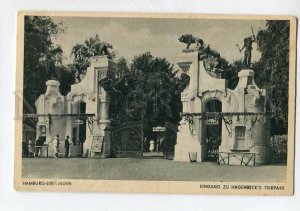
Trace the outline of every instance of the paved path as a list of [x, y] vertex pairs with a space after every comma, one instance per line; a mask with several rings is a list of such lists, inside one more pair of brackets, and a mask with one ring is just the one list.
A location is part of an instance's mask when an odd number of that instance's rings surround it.
[[22, 173], [25, 178], [53, 178], [66, 179], [85, 179], [138, 180], [159, 180], [163, 181], [167, 180], [174, 181], [223, 181], [232, 182], [236, 181], [255, 182], [281, 182], [285, 181], [286, 170], [286, 166], [272, 165], [251, 167], [239, 166], [220, 166], [213, 163], [206, 162], [204, 163], [189, 163], [179, 162], [163, 159], [136, 159], [124, 158], [94, 159], [72, 158], [67, 159], [39, 158], [23, 158], [23, 164]]

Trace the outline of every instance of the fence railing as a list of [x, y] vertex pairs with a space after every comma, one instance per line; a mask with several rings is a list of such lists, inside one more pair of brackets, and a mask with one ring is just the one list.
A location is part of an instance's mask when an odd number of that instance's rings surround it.
[[223, 164], [228, 165], [232, 165], [230, 164], [236, 165], [238, 164], [242, 166], [255, 166], [256, 164], [256, 155], [260, 155], [259, 154], [251, 152], [240, 152], [236, 151], [234, 152], [218, 152], [218, 155], [217, 164], [221, 165]]
[[23, 147], [22, 152], [22, 157], [38, 157], [44, 153], [44, 152], [46, 153], [46, 157], [48, 157], [49, 153], [49, 146], [47, 145], [44, 145], [40, 146], [27, 146]]

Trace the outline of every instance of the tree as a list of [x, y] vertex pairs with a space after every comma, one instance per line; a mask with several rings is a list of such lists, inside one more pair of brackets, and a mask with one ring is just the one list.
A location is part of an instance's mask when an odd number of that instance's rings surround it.
[[268, 95], [270, 100], [272, 104], [275, 108], [277, 114], [272, 126], [272, 133], [286, 133], [288, 125], [288, 94], [289, 72], [289, 34], [290, 26], [289, 21], [275, 20], [271, 20], [266, 23], [267, 28], [264, 30], [260, 30], [257, 35], [257, 39], [258, 49], [261, 53], [261, 59], [252, 66], [255, 71], [257, 84], [262, 87], [267, 89]]
[[59, 33], [63, 32], [60, 24], [54, 23], [52, 19], [48, 17], [40, 16], [25, 16], [24, 51], [24, 79], [23, 96], [26, 103], [23, 104], [24, 109], [22, 110], [26, 113], [30, 112], [34, 112], [34, 104], [37, 97], [45, 91], [45, 82], [50, 79], [57, 79], [59, 74], [59, 69], [58, 67], [62, 66], [63, 52], [60, 46], [53, 46], [52, 38]]
[[238, 72], [242, 70], [244, 66], [243, 62], [241, 59], [233, 62], [232, 63], [227, 65], [222, 73], [222, 78], [225, 78], [228, 82], [228, 88], [232, 89], [233, 91], [237, 85], [239, 81]]
[[69, 93], [71, 89], [71, 85], [75, 83], [75, 70], [74, 70], [72, 65], [68, 64], [69, 65], [64, 65], [57, 67], [58, 73], [57, 79], [60, 83], [60, 93], [65, 96]]
[[73, 70], [79, 74], [85, 73], [86, 69], [89, 67], [90, 63], [89, 59], [93, 56], [93, 54], [91, 50], [92, 45], [97, 42], [100, 42], [100, 39], [97, 33], [94, 37], [91, 37], [85, 40], [83, 43], [79, 44], [78, 43], [73, 47], [71, 52], [71, 56], [73, 56], [73, 61], [72, 66], [73, 64]]
[[115, 87], [115, 88], [121, 92], [114, 96], [114, 91], [109, 95], [113, 96], [112, 102], [115, 102], [110, 109], [113, 121], [120, 123], [143, 118], [145, 121], [152, 122], [151, 124], [163, 124], [166, 120], [178, 122], [181, 109], [180, 92], [177, 92], [179, 85], [179, 79], [175, 77], [175, 74], [173, 70], [173, 66], [163, 58], [153, 57], [149, 51], [134, 58], [129, 68], [126, 61], [123, 59], [119, 60], [118, 65], [118, 75], [121, 75], [121, 78], [112, 80], [119, 81]]

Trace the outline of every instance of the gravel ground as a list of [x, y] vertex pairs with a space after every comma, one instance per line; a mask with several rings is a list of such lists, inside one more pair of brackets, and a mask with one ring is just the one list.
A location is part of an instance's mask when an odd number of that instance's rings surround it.
[[203, 181], [250, 182], [284, 182], [286, 178], [286, 166], [282, 165], [271, 165], [251, 167], [239, 166], [221, 166], [214, 163], [207, 162], [201, 163], [189, 163], [179, 162], [163, 159], [140, 159], [122, 158], [94, 159], [72, 158], [66, 159], [62, 158], [58, 159], [48, 158], [23, 158], [22, 171], [23, 178], [80, 179], [119, 180], [148, 180], [171, 181]]

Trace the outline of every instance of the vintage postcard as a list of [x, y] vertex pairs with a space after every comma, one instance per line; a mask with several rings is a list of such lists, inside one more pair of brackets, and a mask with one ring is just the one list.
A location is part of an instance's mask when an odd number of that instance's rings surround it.
[[78, 191], [210, 194], [293, 195], [294, 173], [296, 59], [296, 18], [287, 16], [251, 16], [182, 14], [111, 13], [42, 12], [18, 12], [17, 55], [15, 152], [15, 189], [35, 191]]

